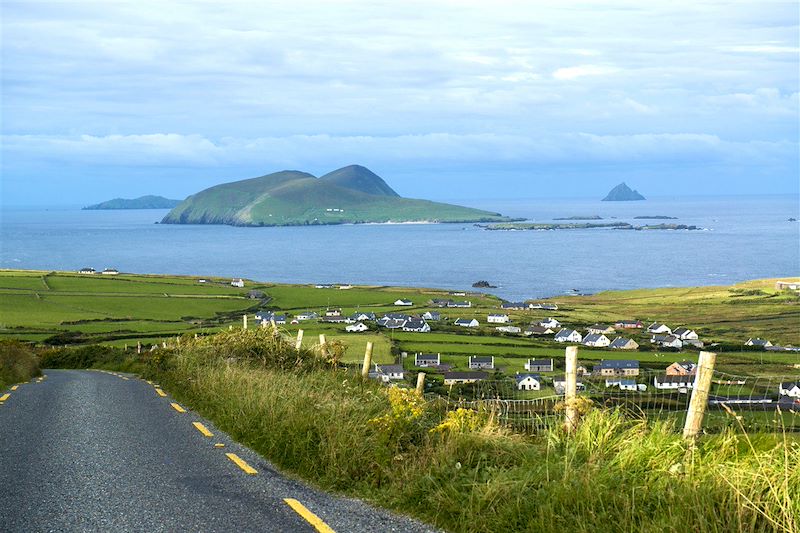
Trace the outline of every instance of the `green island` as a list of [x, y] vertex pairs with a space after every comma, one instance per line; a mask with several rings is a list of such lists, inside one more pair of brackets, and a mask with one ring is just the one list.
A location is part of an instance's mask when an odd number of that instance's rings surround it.
[[170, 209], [180, 204], [181, 200], [175, 200], [153, 195], [147, 195], [132, 199], [117, 198], [81, 208], [84, 210], [120, 210], [143, 209]]
[[443, 203], [401, 197], [381, 178], [366, 168], [358, 165], [352, 165], [331, 172], [319, 178], [304, 172], [287, 170], [255, 178], [217, 185], [190, 196], [164, 217], [162, 224], [223, 224], [241, 226], [273, 226], [378, 223], [420, 223], [493, 222], [513, 220], [496, 213]]
[[[31, 379], [43, 368], [90, 368], [133, 373], [158, 384], [172, 396], [272, 462], [278, 468], [327, 490], [360, 498], [421, 519], [447, 531], [552, 531], [554, 527], [580, 531], [796, 531], [800, 514], [800, 421], [797, 409], [748, 410], [743, 407], [709, 409], [700, 439], [686, 440], [680, 435], [688, 394], [678, 391], [625, 393], [587, 375], [579, 379], [597, 386], [579, 394], [579, 426], [569, 433], [562, 425], [564, 401], [550, 386], [564, 371], [564, 345], [551, 339], [501, 332], [488, 316], [504, 316], [518, 327], [553, 319], [574, 330], [611, 327], [640, 345], [635, 351], [581, 346], [577, 361], [586, 368], [607, 361], [636, 360], [646, 383], [675, 362], [697, 362], [697, 347], [674, 349], [652, 344], [646, 328], [661, 324], [689, 328], [717, 355], [712, 394], [756, 399], [800, 380], [800, 352], [765, 349], [800, 345], [800, 295], [792, 288], [800, 279], [756, 280], [734, 285], [622, 291], [512, 303], [488, 294], [400, 287], [285, 285], [212, 277], [3, 270], [0, 274], [0, 388]], [[467, 371], [469, 357], [495, 357], [486, 383], [444, 384], [437, 368], [416, 366], [415, 353], [438, 354], [451, 371]], [[359, 368], [368, 342], [373, 344], [373, 362], [388, 369], [394, 362], [406, 375], [388, 387], [381, 379], [361, 379]], [[516, 390], [513, 379], [529, 359], [554, 360], [552, 371], [542, 370], [543, 390]], [[376, 318], [388, 313], [430, 316], [430, 332], [393, 331], [378, 326]], [[349, 334], [347, 322], [325, 322], [326, 312], [334, 318], [362, 315], [368, 331]], [[424, 396], [413, 390], [419, 371], [428, 373]], [[456, 327], [456, 319], [476, 319], [477, 327]], [[271, 322], [257, 323], [254, 316], [266, 313]], [[300, 328], [305, 330], [301, 345], [295, 346]]]

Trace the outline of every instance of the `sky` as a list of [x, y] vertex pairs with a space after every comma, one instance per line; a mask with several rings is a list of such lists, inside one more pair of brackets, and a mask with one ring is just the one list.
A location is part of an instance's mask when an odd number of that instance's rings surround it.
[[371, 168], [403, 196], [434, 199], [489, 199], [567, 197], [600, 197], [622, 180], [646, 195], [800, 194], [799, 14], [796, 2], [653, 2], [411, 1], [175, 2], [164, 0], [43, 2], [2, 0], [2, 188], [2, 205], [83, 205], [112, 198], [156, 194], [179, 199], [212, 185], [286, 169], [304, 170], [319, 175], [354, 162]]

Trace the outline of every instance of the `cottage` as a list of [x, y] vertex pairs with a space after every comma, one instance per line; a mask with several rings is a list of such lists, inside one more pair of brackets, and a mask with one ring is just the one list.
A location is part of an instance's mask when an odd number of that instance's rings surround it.
[[332, 324], [351, 323], [350, 317], [338, 316], [329, 316], [331, 317], [326, 316], [319, 319], [319, 322]]
[[750, 338], [745, 343], [746, 346], [753, 346], [765, 348], [772, 346], [772, 344], [770, 341], [758, 338]]
[[473, 383], [484, 380], [488, 378], [488, 373], [477, 371], [473, 371], [469, 372], [444, 372], [444, 385], [453, 385], [458, 384]]
[[663, 347], [675, 348], [680, 349], [683, 345], [683, 341], [673, 335], [653, 335], [651, 339], [651, 344], [656, 344]]
[[528, 359], [524, 366], [525, 369], [531, 372], [553, 372], [553, 359]]
[[306, 311], [308, 312], [302, 312], [296, 315], [295, 320], [302, 321], [314, 320], [320, 317], [319, 316], [316, 312], [310, 312]]
[[434, 311], [426, 311], [422, 316], [423, 319], [429, 321], [437, 321], [441, 320], [441, 316], [440, 312]]
[[475, 319], [465, 319], [459, 318], [454, 321], [454, 325], [462, 327], [475, 328], [479, 327], [479, 322]]
[[357, 322], [357, 323], [349, 325], [345, 327], [345, 331], [353, 333], [354, 332], [364, 332], [369, 330], [368, 326], [361, 322]]
[[427, 367], [438, 366], [441, 364], [440, 357], [440, 353], [433, 354], [429, 354], [417, 353], [415, 356], [415, 366], [420, 367]]
[[333, 285], [329, 284], [316, 284], [314, 287], [317, 289], [329, 289], [333, 288]]
[[404, 299], [399, 299], [394, 302], [395, 307], [396, 306], [412, 306], [413, 304], [414, 303], [410, 300]]
[[528, 308], [526, 304], [522, 302], [502, 302], [500, 307], [504, 310], [524, 310]]
[[518, 373], [515, 377], [516, 385], [518, 390], [522, 391], [526, 390], [533, 391], [539, 391], [541, 388], [541, 377], [537, 374], [530, 374]]
[[402, 330], [408, 332], [412, 332], [427, 333], [431, 331], [430, 327], [423, 319], [417, 318], [411, 318], [406, 320], [402, 327]]
[[688, 390], [693, 388], [694, 384], [695, 376], [685, 375], [666, 375], [664, 376], [655, 376], [653, 383], [655, 388], [659, 390], [677, 390], [680, 392], [687, 392]]
[[447, 299], [433, 299], [430, 301], [432, 306], [436, 307], [441, 308], [451, 307], [452, 302], [454, 301]]
[[[118, 275], [119, 273], [120, 272], [116, 269], [112, 268], [106, 268], [100, 273], [103, 275]], [[243, 287], [244, 285], [242, 281], [242, 285], [237, 285]]]
[[384, 317], [375, 322], [379, 325], [387, 329], [402, 329], [408, 321], [408, 319], [400, 318], [396, 318]]
[[540, 326], [530, 326], [523, 331], [526, 336], [538, 335], [545, 335], [554, 333], [553, 329]]
[[543, 320], [538, 323], [539, 326], [549, 328], [557, 328], [561, 326], [561, 323], [557, 320], [553, 318], [548, 318], [544, 320]]
[[555, 335], [554, 340], [558, 342], [568, 342], [579, 343], [583, 340], [581, 334], [574, 330], [563, 328]]
[[340, 290], [349, 290], [353, 288], [354, 287], [350, 284], [342, 284], [344, 285], [339, 285], [338, 288]]
[[358, 322], [359, 321], [376, 321], [376, 315], [371, 312], [366, 313], [357, 311], [349, 317], [354, 321]]
[[[553, 386], [556, 393], [561, 395], [565, 394], [566, 384], [566, 379], [562, 376], [553, 379]], [[579, 380], [576, 380], [576, 390], [581, 391], [585, 390], [585, 386], [583, 382]]]
[[613, 349], [630, 350], [634, 350], [638, 349], [639, 345], [638, 343], [631, 339], [618, 337], [610, 343], [609, 347]]
[[615, 329], [611, 326], [603, 324], [596, 324], [591, 326], [587, 329], [588, 333], [593, 334], [607, 334], [614, 333]]
[[681, 362], [675, 362], [670, 365], [666, 368], [666, 376], [694, 376], [697, 371], [697, 366], [695, 363], [688, 361], [683, 361]]
[[695, 331], [685, 327], [679, 327], [672, 331], [672, 335], [682, 340], [697, 340], [699, 337]]
[[553, 311], [558, 310], [557, 304], [550, 303], [546, 303], [530, 302], [528, 305], [529, 309], [536, 310], [534, 309], [548, 310]]
[[777, 281], [775, 284], [775, 290], [800, 290], [800, 282]]
[[96, 272], [97, 271], [93, 268], [89, 267], [84, 267], [77, 272], [80, 274], [95, 274]]
[[510, 322], [510, 317], [505, 314], [489, 314], [487, 318], [487, 322], [491, 324], [494, 323], [501, 324], [505, 324]]
[[639, 360], [602, 360], [600, 364], [594, 366], [594, 373], [603, 376], [617, 376], [621, 375], [628, 376], [639, 376]]
[[471, 301], [452, 301], [448, 302], [447, 307], [454, 308], [469, 308], [473, 307]]
[[664, 334], [668, 335], [672, 334], [672, 330], [667, 326], [661, 323], [654, 322], [654, 323], [650, 325], [647, 329], [648, 333], [659, 334]]
[[508, 326], [502, 326], [494, 328], [498, 331], [498, 332], [510, 334], [520, 334], [522, 331], [520, 327], [507, 325]]
[[256, 322], [260, 323], [265, 325], [274, 321], [276, 325], [285, 325], [287, 321], [287, 318], [285, 314], [281, 315], [277, 315], [272, 312], [268, 311], [263, 311], [256, 314], [255, 317]]
[[583, 338], [582, 342], [585, 346], [594, 347], [605, 347], [609, 346], [611, 341], [604, 335], [600, 334], [593, 333], [587, 335]]
[[469, 369], [494, 369], [494, 356], [469, 356]]
[[375, 364], [375, 371], [380, 374], [387, 377], [388, 380], [404, 380], [404, 369], [402, 365], [383, 365]]
[[795, 398], [800, 398], [800, 382], [781, 382], [779, 385], [779, 395], [784, 396]]
[[644, 327], [643, 322], [636, 320], [622, 320], [615, 322], [614, 327], [624, 329], [640, 329]]
[[338, 317], [342, 316], [342, 312], [341, 308], [327, 308], [325, 312], [325, 316], [328, 317]]
[[637, 391], [638, 389], [637, 383], [635, 379], [623, 378], [612, 378], [605, 380], [605, 384], [606, 388], [617, 387], [621, 390], [628, 391]]

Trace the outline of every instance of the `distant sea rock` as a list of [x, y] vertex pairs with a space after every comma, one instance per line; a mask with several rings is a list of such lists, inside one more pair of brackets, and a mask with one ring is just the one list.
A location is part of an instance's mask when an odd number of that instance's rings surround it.
[[172, 209], [181, 203], [181, 200], [175, 200], [153, 195], [147, 195], [134, 199], [128, 199], [118, 198], [92, 205], [82, 208], [85, 210], [117, 210], [140, 209]]
[[633, 218], [635, 219], [648, 220], [677, 220], [678, 217], [666, 216], [661, 215], [658, 215], [654, 216], [637, 216]]
[[645, 200], [646, 198], [637, 191], [630, 188], [623, 182], [612, 189], [602, 201], [634, 201]]
[[593, 215], [589, 216], [576, 216], [564, 217], [554, 218], [553, 220], [557, 221], [572, 220], [602, 220], [602, 217], [598, 215]]
[[481, 280], [472, 284], [473, 289], [474, 288], [497, 288], [497, 286], [491, 284], [487, 281], [483, 280]]

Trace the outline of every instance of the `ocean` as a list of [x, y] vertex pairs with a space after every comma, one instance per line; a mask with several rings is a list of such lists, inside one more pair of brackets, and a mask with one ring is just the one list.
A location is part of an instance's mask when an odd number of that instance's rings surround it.
[[[0, 220], [0, 267], [10, 269], [76, 270], [83, 267], [116, 268], [123, 272], [238, 277], [281, 283], [341, 283], [408, 286], [464, 290], [480, 279], [498, 287], [487, 291], [510, 300], [622, 289], [729, 284], [754, 278], [800, 276], [800, 223], [787, 220], [800, 217], [798, 197], [790, 196], [658, 198], [640, 202], [603, 202], [585, 199], [522, 199], [503, 201], [463, 201], [468, 205], [545, 223], [559, 217], [600, 215], [604, 220], [596, 222], [670, 223], [696, 225], [704, 230], [627, 231], [608, 229], [537, 231], [488, 231], [471, 224], [405, 224], [256, 228], [201, 225], [155, 225], [168, 210], [84, 211], [77, 208], [3, 208]], [[673, 216], [678, 220], [633, 220], [635, 216]]]

